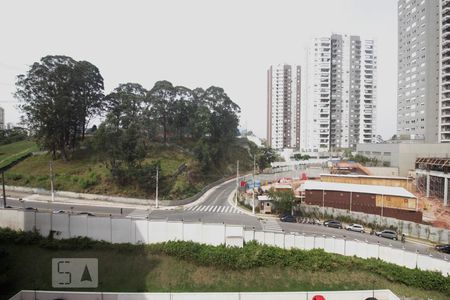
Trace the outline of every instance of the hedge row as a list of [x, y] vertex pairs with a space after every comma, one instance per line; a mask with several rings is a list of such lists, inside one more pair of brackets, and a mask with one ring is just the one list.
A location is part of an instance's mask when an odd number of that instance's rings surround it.
[[450, 277], [445, 277], [437, 272], [422, 271], [417, 269], [410, 269], [381, 261], [377, 259], [363, 259], [327, 253], [320, 249], [316, 249], [307, 251], [296, 249], [287, 250], [275, 247], [261, 245], [254, 242], [248, 243], [242, 248], [235, 247], [215, 246], [200, 244], [192, 242], [178, 241], [147, 245], [113, 244], [91, 240], [87, 238], [76, 238], [64, 240], [57, 240], [50, 238], [45, 238], [34, 232], [19, 232], [7, 229], [0, 229], [0, 244], [11, 243], [25, 245], [35, 245], [52, 250], [81, 250], [86, 249], [109, 250], [137, 254], [161, 254], [170, 256], [202, 266], [212, 266], [217, 268], [237, 270], [274, 266], [291, 267], [316, 272], [340, 271], [339, 272], [365, 271], [392, 281], [421, 289], [438, 291], [450, 295]]

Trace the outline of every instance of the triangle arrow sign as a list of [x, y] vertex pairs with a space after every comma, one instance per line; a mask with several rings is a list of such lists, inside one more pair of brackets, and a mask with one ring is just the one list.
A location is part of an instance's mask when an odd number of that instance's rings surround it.
[[89, 281], [92, 282], [92, 279], [88, 268], [86, 264], [85, 267], [81, 277], [81, 282], [85, 281]]

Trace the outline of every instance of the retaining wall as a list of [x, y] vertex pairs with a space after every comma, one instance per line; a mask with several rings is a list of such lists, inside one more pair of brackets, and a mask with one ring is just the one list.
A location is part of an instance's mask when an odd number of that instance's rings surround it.
[[[65, 191], [55, 191], [54, 193], [55, 197], [69, 198], [86, 200], [101, 201], [125, 204], [144, 205], [155, 205], [155, 199], [148, 199], [125, 197], [111, 196], [96, 194], [80, 193]], [[227, 177], [229, 178], [224, 178], [207, 185], [199, 192], [193, 196], [185, 199], [177, 200], [159, 200], [159, 205], [164, 206], [178, 206], [187, 204], [195, 201], [203, 195], [212, 188], [229, 180], [234, 177]], [[40, 188], [36, 188], [17, 186], [10, 186], [6, 185], [5, 188], [7, 191], [28, 193], [32, 194], [51, 195], [51, 191], [44, 189]]]

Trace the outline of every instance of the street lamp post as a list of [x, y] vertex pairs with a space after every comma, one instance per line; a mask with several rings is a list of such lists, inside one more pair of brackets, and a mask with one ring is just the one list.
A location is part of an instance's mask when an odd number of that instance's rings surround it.
[[236, 191], [235, 206], [237, 206], [238, 199], [239, 193], [239, 160], [237, 160], [237, 167], [236, 171], [237, 169], [236, 180]]
[[159, 168], [157, 165], [156, 174], [156, 186], [155, 201], [156, 201], [155, 206], [157, 208], [159, 207], [158, 198], [158, 189], [159, 173]]
[[50, 172], [50, 178], [51, 182], [50, 180], [51, 188], [51, 201], [53, 204], [54, 200], [54, 185], [53, 168], [53, 161], [51, 160], [49, 164]]
[[256, 161], [256, 157], [254, 154], [254, 160], [253, 177], [253, 199], [252, 204], [253, 202], [252, 209], [252, 213], [255, 214], [255, 175]]
[[6, 197], [5, 186], [4, 171], [2, 171], [2, 179], [3, 195], [3, 207], [6, 208]]

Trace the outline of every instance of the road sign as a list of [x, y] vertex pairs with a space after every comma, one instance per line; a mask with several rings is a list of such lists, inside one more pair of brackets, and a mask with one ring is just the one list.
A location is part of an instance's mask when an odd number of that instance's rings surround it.
[[98, 288], [98, 259], [94, 258], [54, 258], [52, 261], [52, 286], [55, 288]]

